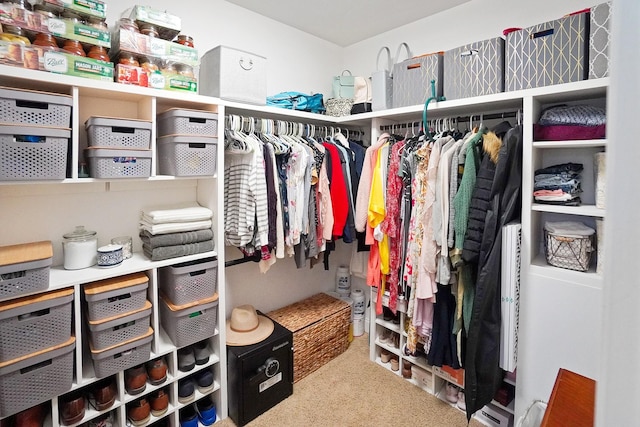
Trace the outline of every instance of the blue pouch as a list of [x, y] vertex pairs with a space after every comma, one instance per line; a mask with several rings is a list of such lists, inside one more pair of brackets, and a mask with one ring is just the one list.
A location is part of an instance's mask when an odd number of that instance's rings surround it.
[[288, 91], [290, 92], [282, 92], [272, 96], [267, 96], [267, 106], [272, 106], [276, 107], [309, 112], [323, 114], [325, 110], [323, 100], [323, 96], [321, 93], [310, 95], [298, 92]]

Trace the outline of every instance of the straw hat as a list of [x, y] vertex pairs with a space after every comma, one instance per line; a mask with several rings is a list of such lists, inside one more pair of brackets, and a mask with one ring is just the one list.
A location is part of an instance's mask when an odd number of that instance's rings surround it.
[[230, 346], [243, 346], [257, 343], [265, 339], [270, 336], [274, 329], [274, 325], [272, 320], [262, 315], [258, 315], [255, 309], [252, 305], [243, 305], [237, 307], [232, 310], [231, 316], [226, 326], [226, 344]]

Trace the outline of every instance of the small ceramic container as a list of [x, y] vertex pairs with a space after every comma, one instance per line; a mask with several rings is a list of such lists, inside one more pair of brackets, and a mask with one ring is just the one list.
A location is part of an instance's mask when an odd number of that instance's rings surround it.
[[123, 260], [123, 249], [122, 245], [110, 244], [105, 246], [98, 248], [97, 255], [97, 263], [99, 267], [108, 268], [117, 266], [121, 264]]

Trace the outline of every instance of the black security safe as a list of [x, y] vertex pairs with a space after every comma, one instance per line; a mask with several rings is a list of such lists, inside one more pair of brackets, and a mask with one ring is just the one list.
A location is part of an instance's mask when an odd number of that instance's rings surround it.
[[274, 321], [274, 330], [270, 336], [262, 342], [245, 346], [227, 346], [228, 370], [228, 393], [229, 417], [240, 427], [248, 423], [289, 396], [293, 393], [293, 333]]

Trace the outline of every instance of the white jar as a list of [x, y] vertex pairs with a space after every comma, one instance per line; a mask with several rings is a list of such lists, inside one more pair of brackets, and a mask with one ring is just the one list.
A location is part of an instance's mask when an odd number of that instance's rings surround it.
[[348, 266], [338, 266], [336, 273], [336, 292], [342, 297], [347, 297], [350, 295], [351, 291], [350, 274]]
[[97, 232], [87, 230], [82, 226], [77, 226], [74, 231], [63, 235], [64, 268], [68, 270], [76, 270], [91, 267], [97, 263]]
[[353, 310], [354, 316], [364, 316], [365, 312], [365, 297], [364, 292], [360, 289], [354, 289], [351, 291], [350, 298], [354, 301]]

